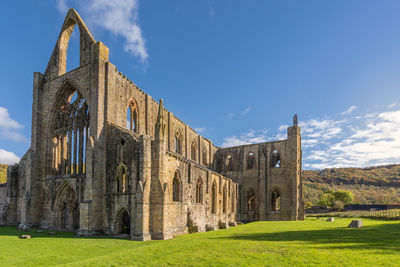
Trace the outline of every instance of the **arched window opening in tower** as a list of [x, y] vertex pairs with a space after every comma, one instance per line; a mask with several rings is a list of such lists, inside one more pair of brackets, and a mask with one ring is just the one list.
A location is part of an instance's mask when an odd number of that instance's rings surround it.
[[271, 195], [271, 210], [274, 212], [280, 212], [281, 206], [281, 196], [279, 192], [277, 191], [273, 191]]
[[255, 169], [255, 165], [256, 161], [255, 160], [255, 156], [253, 152], [249, 152], [247, 158], [247, 169]]
[[128, 105], [127, 112], [127, 129], [136, 133], [138, 133], [138, 115], [137, 106], [135, 102], [136, 101], [131, 100]]
[[280, 155], [278, 151], [279, 150], [274, 150], [271, 154], [270, 163], [270, 167], [274, 168], [278, 168], [281, 167], [281, 162]]
[[231, 155], [227, 155], [225, 162], [225, 165], [226, 171], [232, 171], [233, 169], [232, 157]]

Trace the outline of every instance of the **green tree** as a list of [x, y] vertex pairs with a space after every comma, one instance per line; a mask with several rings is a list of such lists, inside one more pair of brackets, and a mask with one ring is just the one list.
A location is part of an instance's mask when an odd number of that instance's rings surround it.
[[333, 193], [334, 199], [336, 201], [340, 201], [345, 205], [351, 204], [354, 200], [354, 196], [352, 192], [348, 191], [341, 191], [341, 190]]
[[333, 193], [327, 192], [329, 193], [325, 193], [319, 197], [317, 205], [318, 204], [320, 206], [330, 207], [332, 206], [335, 199], [333, 195]]

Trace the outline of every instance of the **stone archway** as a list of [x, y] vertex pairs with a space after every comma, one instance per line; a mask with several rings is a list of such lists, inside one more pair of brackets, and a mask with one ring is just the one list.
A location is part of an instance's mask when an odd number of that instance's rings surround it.
[[54, 226], [59, 229], [74, 230], [79, 229], [79, 204], [76, 192], [69, 183], [64, 183], [60, 188], [57, 195], [55, 205], [55, 217]]
[[125, 208], [122, 208], [119, 212], [117, 216], [115, 226], [115, 230], [116, 234], [130, 234], [131, 224], [131, 218], [128, 212]]

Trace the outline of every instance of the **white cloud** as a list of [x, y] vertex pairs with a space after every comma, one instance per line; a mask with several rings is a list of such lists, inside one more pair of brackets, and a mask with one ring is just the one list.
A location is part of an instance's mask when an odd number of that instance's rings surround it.
[[15, 154], [12, 152], [7, 151], [2, 149], [0, 149], [0, 163], [2, 164], [6, 164], [10, 165], [19, 162], [20, 158]]
[[286, 135], [280, 133], [274, 136], [270, 136], [267, 134], [269, 130], [263, 130], [259, 131], [249, 130], [248, 132], [244, 132], [237, 136], [235, 135], [225, 138], [224, 138], [221, 146], [224, 147], [230, 147], [248, 144], [253, 144], [272, 141], [281, 140], [285, 139]]
[[245, 115], [249, 113], [251, 111], [251, 107], [248, 107], [246, 108], [240, 113], [241, 115]]
[[113, 34], [121, 36], [125, 39], [124, 49], [135, 56], [139, 57], [143, 64], [145, 63], [149, 57], [142, 31], [138, 23], [139, 0], [80, 0], [82, 1], [74, 0], [57, 0], [57, 8], [64, 16], [67, 9], [67, 6], [75, 4], [81, 7], [83, 15], [86, 17], [89, 24], [111, 31]]
[[[322, 135], [318, 136], [308, 134], [304, 134], [303, 149], [311, 148], [304, 154], [305, 167], [316, 168], [341, 167], [361, 167], [400, 163], [400, 110], [395, 111], [387, 111], [379, 113], [371, 113], [367, 114], [361, 118], [356, 117], [343, 121], [338, 121], [335, 127], [326, 130], [331, 134], [331, 138], [325, 143], [320, 143], [324, 139]], [[340, 134], [339, 138], [333, 139]]]
[[204, 127], [201, 127], [193, 129], [198, 133], [201, 133], [205, 131], [207, 129]]
[[57, 0], [57, 1], [56, 5], [58, 10], [59, 10], [59, 12], [64, 14], [68, 11], [68, 7], [66, 1], [68, 0]]
[[355, 109], [356, 110], [357, 107], [353, 105], [354, 106], [351, 106], [345, 111], [340, 114], [345, 115], [352, 113]]
[[17, 131], [23, 128], [21, 124], [11, 118], [7, 109], [3, 107], [0, 107], [0, 138], [15, 141], [26, 141], [26, 138]]

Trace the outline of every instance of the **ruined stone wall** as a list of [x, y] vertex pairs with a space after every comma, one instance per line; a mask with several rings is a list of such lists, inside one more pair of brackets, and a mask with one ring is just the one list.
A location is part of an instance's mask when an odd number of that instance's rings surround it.
[[[106, 116], [108, 123], [114, 124], [123, 128], [127, 128], [127, 112], [130, 101], [136, 102], [138, 113], [137, 125], [138, 127], [136, 133], [140, 135], [144, 134], [149, 135], [151, 139], [155, 139], [155, 128], [159, 105], [151, 96], [143, 92], [141, 89], [125, 76], [119, 72], [117, 68], [109, 62], [107, 62], [107, 87], [106, 108], [107, 106]], [[175, 138], [178, 133], [181, 139], [181, 154], [187, 158], [191, 158], [192, 149], [192, 142], [196, 143], [196, 162], [200, 164], [206, 165], [210, 164], [213, 160], [214, 153], [218, 148], [212, 144], [212, 142], [196, 133], [193, 129], [179, 119], [172, 113], [165, 109], [167, 122], [167, 149], [171, 151], [175, 152]], [[203, 151], [205, 149], [206, 159], [203, 161]]]
[[[248, 221], [257, 220], [293, 220], [302, 219], [304, 215], [301, 180], [300, 181], [301, 159], [300, 134], [300, 128], [296, 126], [288, 128], [288, 139], [286, 140], [226, 148], [221, 149], [217, 151], [214, 165], [215, 169], [239, 183], [240, 191], [238, 213], [240, 220]], [[272, 204], [275, 192], [279, 193], [279, 209], [274, 208]]]
[[4, 224], [3, 219], [3, 217], [5, 210], [4, 211], [6, 204], [7, 186], [6, 182], [5, 184], [0, 184], [0, 225], [2, 225]]
[[[137, 197], [139, 170], [139, 160], [140, 156], [138, 136], [134, 133], [123, 128], [113, 125], [108, 125], [107, 128], [107, 176], [105, 188], [106, 188], [106, 195], [105, 199], [106, 203], [106, 218], [104, 227], [104, 231], [108, 233], [113, 234], [117, 232], [118, 214], [123, 210], [127, 210], [131, 218], [137, 217], [135, 203], [135, 197]], [[126, 170], [127, 182], [125, 192], [119, 192], [117, 186], [117, 173], [118, 169], [122, 164]], [[132, 228], [136, 227], [134, 219], [131, 223]]]
[[[166, 163], [167, 188], [165, 195], [165, 201], [168, 216], [166, 228], [172, 235], [185, 233], [190, 226], [195, 226], [198, 231], [206, 231], [206, 228], [211, 229], [219, 229], [218, 223], [221, 222], [227, 226], [231, 223], [236, 223], [235, 216], [236, 212], [234, 208], [236, 204], [237, 198], [236, 191], [238, 187], [236, 183], [224, 176], [204, 167], [173, 152], [168, 152]], [[180, 201], [173, 201], [173, 180], [177, 172], [179, 172], [181, 191], [181, 197]], [[216, 210], [214, 214], [212, 211], [212, 186], [214, 182], [217, 186], [216, 197]], [[197, 199], [196, 188], [200, 178], [201, 182], [201, 200]], [[223, 188], [226, 189], [226, 204], [225, 211], [223, 208]]]

